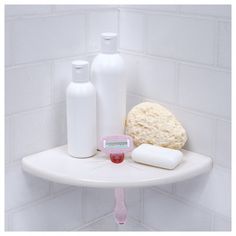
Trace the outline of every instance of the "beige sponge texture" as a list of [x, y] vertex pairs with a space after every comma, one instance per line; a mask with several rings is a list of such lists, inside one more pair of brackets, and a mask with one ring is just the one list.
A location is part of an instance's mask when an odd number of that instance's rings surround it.
[[126, 134], [132, 137], [136, 146], [138, 146], [144, 143], [149, 144], [157, 145], [170, 148], [177, 149], [181, 149], [187, 141], [187, 135], [185, 130], [180, 123], [171, 112], [164, 107], [156, 103], [145, 102], [139, 104], [132, 108], [127, 117], [126, 122]]

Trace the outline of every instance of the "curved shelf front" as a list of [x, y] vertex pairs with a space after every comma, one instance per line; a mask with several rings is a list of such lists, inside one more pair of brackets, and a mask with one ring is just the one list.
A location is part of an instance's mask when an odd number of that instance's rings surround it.
[[90, 158], [80, 159], [72, 157], [67, 154], [67, 146], [61, 146], [56, 148], [55, 148], [28, 156], [23, 158], [22, 163], [23, 170], [35, 176], [48, 180], [59, 183], [78, 186], [99, 187], [103, 188], [118, 187], [130, 187], [153, 186], [178, 182], [195, 177], [209, 171], [212, 167], [212, 161], [210, 157], [205, 156], [185, 150], [182, 150], [184, 154], [184, 159], [182, 163], [173, 170], [168, 170], [145, 165], [140, 164], [133, 162], [129, 156], [125, 158], [125, 161], [119, 164], [114, 164], [103, 154], [99, 152], [96, 156]]

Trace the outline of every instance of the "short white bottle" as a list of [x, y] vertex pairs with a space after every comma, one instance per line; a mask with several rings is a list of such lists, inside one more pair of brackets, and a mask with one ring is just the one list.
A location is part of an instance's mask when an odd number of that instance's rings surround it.
[[102, 33], [101, 36], [101, 52], [95, 58], [92, 64], [91, 69], [92, 81], [95, 86], [97, 94], [97, 129], [98, 143], [103, 136], [115, 135], [119, 135], [124, 133], [124, 125], [126, 113], [126, 84], [124, 76], [124, 63], [122, 58], [117, 50], [117, 34], [113, 33]]
[[89, 80], [89, 63], [86, 61], [72, 61], [72, 73], [73, 77], [72, 82], [68, 85], [66, 94], [67, 98], [66, 104], [67, 106], [67, 130], [68, 152], [71, 156], [79, 158], [84, 158], [92, 156], [96, 153], [96, 91], [93, 85]]

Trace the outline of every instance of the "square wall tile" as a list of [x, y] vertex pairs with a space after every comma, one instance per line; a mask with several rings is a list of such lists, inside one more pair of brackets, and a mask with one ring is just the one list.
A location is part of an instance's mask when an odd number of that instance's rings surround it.
[[213, 146], [214, 138], [216, 133], [215, 131], [215, 127], [216, 123], [214, 119], [194, 113], [192, 113], [187, 110], [182, 109], [178, 107], [173, 107], [169, 109], [171, 110], [171, 111], [176, 117], [185, 129], [187, 133], [188, 139], [184, 147], [185, 149], [202, 154], [213, 157]]
[[123, 60], [124, 58], [125, 68], [125, 76], [126, 82], [127, 92], [136, 93], [137, 93], [140, 91], [139, 78], [139, 70], [140, 62], [142, 57], [121, 53]]
[[219, 52], [218, 58], [218, 62], [219, 66], [227, 68], [231, 68], [231, 22], [220, 22], [219, 25], [219, 45], [218, 54]]
[[181, 11], [181, 12], [189, 14], [193, 14], [200, 15], [208, 16], [225, 17], [231, 17], [231, 6], [229, 5], [211, 5], [213, 4], [205, 5], [201, 5], [195, 4], [197, 5], [180, 5]]
[[120, 14], [120, 47], [123, 49], [134, 50], [132, 51], [143, 52], [144, 50], [144, 21], [145, 19], [143, 14], [130, 12], [121, 11]]
[[5, 171], [5, 209], [7, 210], [15, 208], [25, 204], [39, 199], [48, 195], [49, 193], [49, 182], [33, 176], [28, 174], [22, 170], [21, 166], [22, 165], [18, 164], [10, 167], [7, 167]]
[[141, 58], [139, 66], [137, 69], [139, 74], [139, 79], [135, 82], [139, 84], [139, 89], [138, 94], [150, 99], [161, 101], [176, 102], [176, 91], [177, 93], [176, 84], [176, 63], [166, 60], [153, 59]]
[[51, 89], [52, 91], [51, 82], [52, 84], [51, 75], [51, 63], [43, 63], [45, 64], [34, 65], [26, 67], [15, 68], [6, 70], [5, 79], [5, 107], [7, 115], [28, 110], [49, 105], [51, 102]]
[[66, 140], [66, 125], [65, 104], [61, 104], [57, 106], [45, 108], [38, 110], [20, 114], [21, 115], [14, 116], [13, 122], [14, 142], [15, 145], [14, 150], [14, 159], [20, 159], [27, 155], [41, 151], [60, 145], [65, 144]]
[[215, 150], [214, 159], [216, 162], [224, 167], [229, 168], [231, 168], [231, 123], [226, 121], [220, 120], [218, 120], [217, 123], [216, 137]]
[[[11, 32], [7, 35], [11, 39], [9, 47], [11, 48], [10, 60], [11, 64], [17, 64], [63, 57], [76, 55], [80, 53], [85, 52], [85, 16], [82, 14], [75, 15], [70, 15], [46, 17], [39, 18], [23, 19], [18, 20], [13, 22], [9, 27], [12, 27], [7, 30]], [[76, 30], [75, 27], [75, 21], [76, 23]], [[6, 40], [10, 40], [7, 37]]]
[[51, 5], [5, 5], [5, 15], [8, 16], [15, 16], [30, 15], [47, 14], [49, 14], [51, 11]]
[[211, 229], [211, 215], [207, 212], [190, 205], [184, 203], [168, 196], [168, 195], [163, 194], [147, 188], [144, 193], [144, 224], [158, 230], [165, 231], [206, 231]]
[[190, 17], [178, 16], [174, 16], [158, 14], [154, 14], [152, 15], [148, 15], [148, 31], [147, 35], [148, 39], [147, 41], [148, 49], [147, 49], [149, 54], [191, 61], [200, 63], [211, 64], [214, 62], [215, 48], [216, 40], [215, 42], [216, 32], [216, 25], [215, 21], [211, 20], [202, 19], [198, 19]]
[[52, 199], [43, 201], [43, 202], [33, 205], [13, 214], [12, 224], [13, 223], [12, 231], [68, 231], [80, 226], [83, 224], [81, 213], [82, 204], [81, 199], [81, 193], [80, 188], [76, 191], [69, 192]]
[[176, 191], [177, 195], [183, 198], [188, 200], [199, 204], [209, 209], [225, 216], [230, 217], [231, 213], [231, 173], [230, 171], [215, 164], [212, 170], [207, 174], [176, 184]]
[[114, 196], [114, 189], [110, 189], [90, 188], [85, 188], [83, 199], [83, 206], [84, 204], [83, 213], [84, 221], [87, 223], [113, 211], [115, 205]]
[[215, 70], [210, 69], [201, 67], [193, 67], [185, 65], [181, 65], [179, 73], [179, 104], [188, 108], [224, 117], [229, 119], [231, 114], [231, 74], [227, 72]]
[[150, 99], [161, 101], [176, 102], [176, 92], [177, 94], [176, 85], [176, 64], [168, 60], [152, 59], [147, 58], [143, 57], [138, 57], [127, 55], [123, 55], [126, 66], [127, 91]]
[[100, 12], [96, 11], [92, 11], [87, 13], [87, 47], [88, 51], [92, 52], [93, 51], [100, 50], [101, 40], [101, 33], [108, 32], [112, 32], [117, 33], [118, 31], [118, 11], [116, 10], [112, 10], [108, 11]]

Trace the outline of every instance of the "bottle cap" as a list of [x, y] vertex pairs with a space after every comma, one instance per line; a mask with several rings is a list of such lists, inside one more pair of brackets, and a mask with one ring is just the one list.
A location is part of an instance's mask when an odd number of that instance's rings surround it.
[[117, 34], [115, 33], [102, 33], [101, 36], [101, 49], [102, 53], [113, 54], [111, 53], [116, 53], [117, 51]]
[[84, 82], [89, 81], [89, 62], [87, 61], [79, 60], [75, 60], [77, 61], [72, 61], [72, 77], [74, 82]]

